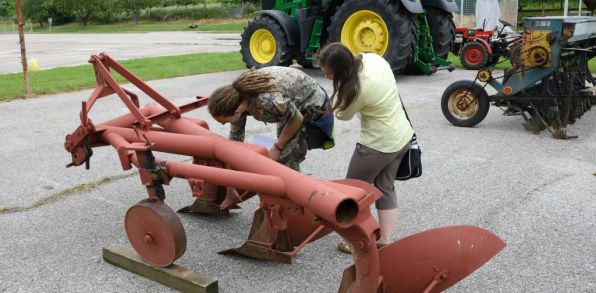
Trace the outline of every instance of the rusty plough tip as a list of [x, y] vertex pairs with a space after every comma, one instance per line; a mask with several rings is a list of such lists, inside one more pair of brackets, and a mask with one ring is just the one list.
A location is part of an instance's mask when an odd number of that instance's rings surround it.
[[[173, 264], [186, 250], [186, 234], [177, 214], [165, 204], [165, 187], [174, 178], [187, 179], [194, 203], [179, 211], [215, 216], [228, 215], [230, 210], [256, 194], [260, 200], [259, 208], [255, 211], [249, 236], [244, 246], [222, 252], [289, 263], [304, 246], [334, 231], [343, 237], [354, 247], [355, 265], [346, 270], [339, 288], [339, 292], [437, 292], [451, 286], [479, 267], [504, 247], [504, 243], [488, 231], [470, 226], [445, 227], [419, 233], [396, 242], [378, 251], [375, 244], [379, 234], [379, 225], [371, 214], [370, 207], [382, 194], [369, 183], [356, 180], [323, 181], [300, 174], [270, 159], [267, 150], [260, 146], [231, 141], [211, 131], [204, 120], [185, 117], [185, 113], [207, 105], [208, 98], [200, 97], [184, 105], [176, 106], [119, 64], [107, 54], [103, 53], [99, 56], [91, 56], [97, 84], [89, 99], [83, 103], [80, 115], [81, 125], [67, 137], [64, 146], [72, 158], [71, 166], [89, 165], [93, 148], [111, 146], [115, 149], [123, 169], [137, 168], [142, 184], [146, 187], [147, 197], [129, 209], [125, 217], [125, 228], [130, 243], [140, 256], [155, 266], [161, 267]], [[93, 123], [88, 114], [97, 100], [114, 95], [126, 106], [130, 113], [102, 123]], [[115, 71], [156, 103], [141, 107], [138, 96], [131, 91], [121, 87], [110, 73]], [[193, 162], [166, 161], [155, 156], [156, 152], [175, 154], [191, 157]]]

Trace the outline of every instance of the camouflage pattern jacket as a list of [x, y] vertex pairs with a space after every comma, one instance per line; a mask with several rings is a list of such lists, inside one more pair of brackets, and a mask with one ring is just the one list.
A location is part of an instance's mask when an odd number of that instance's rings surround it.
[[286, 124], [294, 119], [298, 112], [304, 116], [304, 122], [313, 122], [318, 119], [325, 110], [326, 102], [326, 94], [317, 81], [303, 72], [294, 68], [273, 66], [259, 69], [257, 70], [267, 72], [273, 76], [277, 85], [277, 91], [262, 93], [253, 98], [248, 98], [248, 103], [247, 112], [237, 121], [231, 125], [230, 135], [230, 139], [238, 141], [244, 141], [246, 118], [249, 114], [255, 119], [267, 123], [278, 123], [278, 136]]

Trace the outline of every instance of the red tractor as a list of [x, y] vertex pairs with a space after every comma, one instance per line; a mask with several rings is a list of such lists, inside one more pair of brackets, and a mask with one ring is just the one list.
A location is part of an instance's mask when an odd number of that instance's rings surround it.
[[504, 57], [509, 59], [511, 49], [520, 40], [518, 36], [511, 36], [504, 32], [506, 27], [511, 27], [510, 23], [500, 20], [504, 25], [500, 31], [486, 30], [483, 28], [457, 28], [454, 30], [456, 36], [452, 53], [459, 55], [460, 60], [463, 66], [467, 69], [471, 69], [475, 70], [494, 65], [498, 62], [500, 57]]

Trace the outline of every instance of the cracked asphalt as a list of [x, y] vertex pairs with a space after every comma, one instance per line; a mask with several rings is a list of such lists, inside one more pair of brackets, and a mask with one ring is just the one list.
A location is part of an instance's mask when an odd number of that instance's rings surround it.
[[[524, 130], [521, 117], [504, 117], [500, 109], [493, 107], [484, 121], [472, 129], [451, 126], [440, 112], [440, 99], [443, 91], [452, 81], [473, 78], [474, 72], [459, 70], [452, 73], [440, 72], [431, 76], [398, 76], [398, 86], [423, 150], [423, 177], [405, 182], [396, 182], [400, 215], [394, 235], [397, 239], [428, 229], [451, 225], [475, 225], [492, 231], [507, 243], [507, 247], [485, 265], [449, 290], [449, 292], [596, 292], [596, 124], [596, 112], [588, 112], [568, 129], [579, 138], [570, 140], [556, 140], [547, 132], [536, 135]], [[91, 90], [0, 103], [0, 134], [3, 138], [0, 151], [0, 292], [170, 292], [168, 288], [102, 261], [101, 248], [116, 243], [129, 245], [122, 226], [126, 209], [147, 195], [134, 171], [122, 171], [115, 150], [109, 147], [94, 149], [90, 171], [82, 167], [64, 168], [71, 158], [63, 146], [65, 136], [78, 126], [81, 101], [87, 99]], [[188, 239], [187, 251], [176, 263], [219, 279], [220, 292], [336, 292], [344, 269], [352, 263], [351, 257], [338, 252], [334, 245], [340, 239], [335, 233], [308, 245], [295, 257], [292, 265], [215, 254], [220, 250], [240, 246], [247, 237], [258, 199], [254, 198], [241, 205], [242, 209], [229, 217], [215, 218], [180, 214]], [[343, 178], [359, 131], [359, 121], [336, 122], [337, 145], [329, 151], [310, 151], [302, 167], [305, 174], [324, 179]], [[234, 71], [153, 81], [148, 83], [176, 104], [187, 102], [197, 95], [208, 94], [217, 87], [231, 80], [241, 72]], [[90, 114], [94, 122], [101, 122], [128, 112], [115, 96], [99, 100]], [[176, 210], [193, 202], [189, 188], [185, 180], [175, 179], [166, 188], [167, 203]], [[188, 115], [207, 120], [213, 132], [226, 135], [229, 127], [215, 123], [202, 108]], [[251, 121], [248, 125], [249, 133], [274, 136], [275, 126]], [[306, 70], [330, 90], [332, 85], [316, 70]]]

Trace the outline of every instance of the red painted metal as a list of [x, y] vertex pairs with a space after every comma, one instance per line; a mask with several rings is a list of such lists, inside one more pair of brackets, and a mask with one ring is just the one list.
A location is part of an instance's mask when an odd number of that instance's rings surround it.
[[[267, 150], [259, 146], [231, 141], [210, 131], [205, 121], [183, 117], [184, 113], [206, 105], [207, 98], [198, 97], [196, 101], [177, 107], [105, 54], [90, 58], [95, 68], [97, 87], [88, 100], [82, 103], [81, 125], [66, 137], [65, 148], [71, 153], [72, 161], [68, 166], [89, 165], [92, 148], [111, 145], [117, 152], [123, 169], [137, 168], [143, 185], [147, 188], [149, 198], [130, 209], [125, 220], [127, 234], [136, 251], [157, 266], [169, 265], [183, 253], [186, 239], [178, 219], [164, 203], [165, 192], [163, 187], [174, 177], [188, 179], [195, 202], [187, 211], [214, 214], [226, 195], [237, 189], [242, 201], [258, 192], [260, 205], [254, 216], [253, 226], [245, 246], [227, 251], [254, 257], [288, 262], [305, 245], [335, 230], [354, 247], [354, 265], [345, 272], [339, 292], [390, 292], [396, 275], [385, 266], [400, 255], [394, 247], [404, 247], [399, 253], [420, 252], [415, 243], [424, 237], [413, 235], [414, 241], [398, 241], [378, 252], [375, 241], [379, 238], [379, 225], [370, 213], [370, 207], [382, 194], [370, 184], [356, 180], [323, 181], [305, 176], [270, 159]], [[131, 113], [95, 125], [89, 118], [89, 112], [97, 100], [112, 94], [117, 95]], [[414, 288], [443, 288], [453, 280], [458, 280], [482, 264], [472, 258], [466, 271], [448, 265], [440, 267], [446, 273], [438, 272], [428, 278], [419, 278], [425, 287]], [[138, 96], [119, 86], [110, 73], [111, 68], [159, 104], [140, 107]], [[154, 158], [153, 152], [170, 153], [192, 157], [192, 163]], [[460, 238], [470, 243], [480, 235], [489, 235], [479, 230], [455, 229]], [[495, 243], [492, 248], [501, 247], [482, 254], [484, 262], [502, 248], [499, 238], [486, 237], [485, 242], [477, 244]], [[439, 235], [437, 239], [452, 239], [444, 235], [444, 230], [421, 232], [428, 237]], [[444, 249], [454, 252], [449, 245], [428, 248], [433, 252]], [[165, 239], [165, 245], [155, 245], [155, 239]], [[146, 223], [140, 218], [151, 218], [150, 223]], [[446, 281], [442, 280], [448, 276], [456, 276]], [[447, 259], [448, 264], [459, 260]], [[431, 253], [432, 258], [440, 256]]]
[[[486, 39], [479, 37], [469, 37], [468, 42], [474, 41], [478, 42], [483, 45], [486, 49], [490, 57], [491, 54], [492, 56], [493, 51], [491, 45], [490, 46]], [[491, 35], [492, 37], [492, 32]]]
[[182, 225], [179, 219], [174, 212], [160, 200], [153, 200], [147, 199], [131, 207], [127, 212], [125, 218], [125, 229], [130, 243], [138, 254], [154, 266], [163, 267], [170, 265], [184, 253], [186, 249], [186, 236]]
[[483, 51], [476, 47], [468, 47], [465, 51], [464, 53], [464, 57], [467, 63], [472, 65], [476, 65], [480, 63], [485, 57]]

